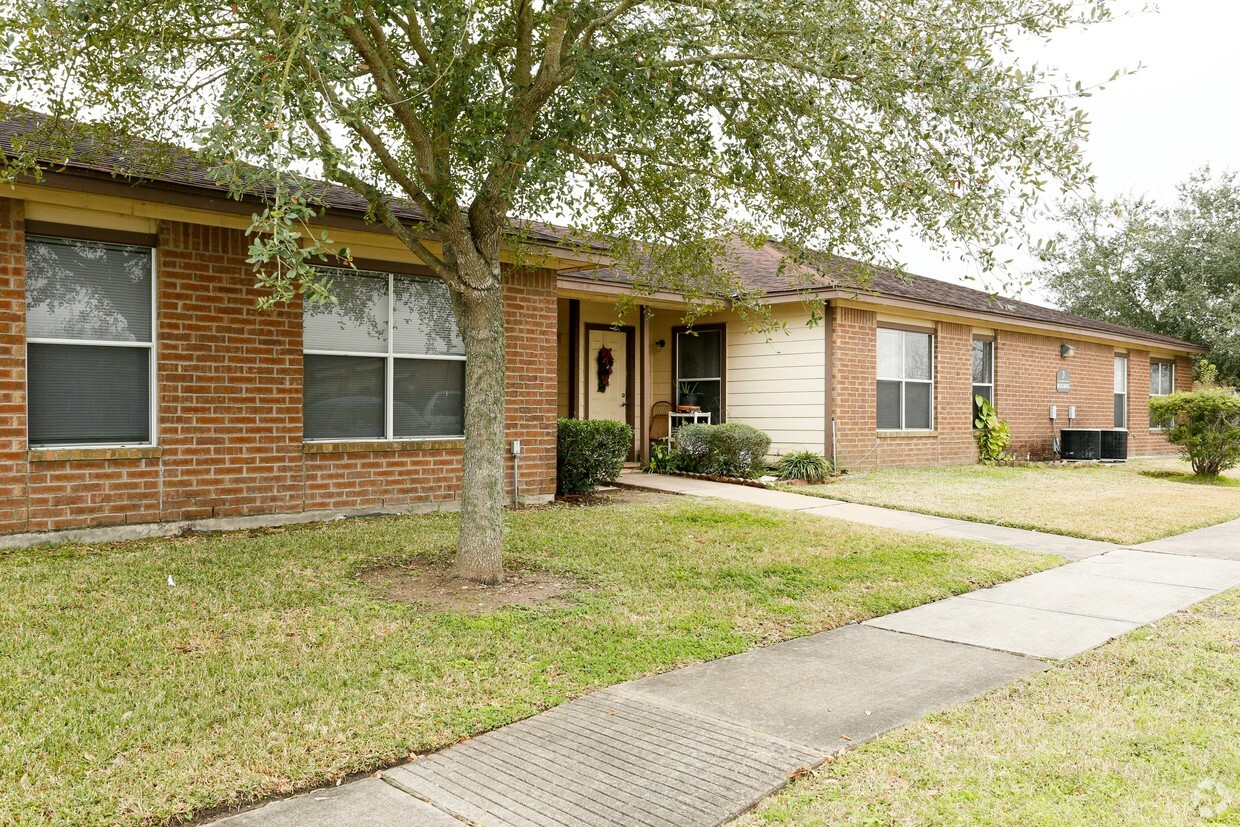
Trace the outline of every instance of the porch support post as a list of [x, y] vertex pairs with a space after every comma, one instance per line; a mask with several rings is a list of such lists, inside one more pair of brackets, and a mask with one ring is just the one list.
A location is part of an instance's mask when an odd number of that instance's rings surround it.
[[568, 299], [568, 376], [567, 380], [568, 394], [568, 417], [574, 419], [581, 419], [578, 387], [580, 371], [580, 301], [576, 299]]
[[650, 309], [643, 305], [638, 307], [639, 319], [639, 357], [640, 373], [639, 412], [638, 455], [643, 462], [649, 461], [650, 444], [651, 410], [653, 395], [653, 375], [651, 354]]

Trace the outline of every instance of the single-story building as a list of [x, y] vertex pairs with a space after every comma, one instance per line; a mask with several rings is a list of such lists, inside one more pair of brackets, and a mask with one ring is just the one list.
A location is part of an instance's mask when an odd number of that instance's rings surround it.
[[[632, 289], [633, 278], [613, 268], [559, 277], [559, 416], [627, 419], [642, 434], [663, 431], [650, 415], [678, 404], [686, 391], [698, 395], [713, 422], [743, 422], [768, 432], [774, 453], [806, 449], [834, 458], [839, 468], [852, 470], [973, 462], [978, 457], [973, 427], [975, 393], [988, 397], [1013, 431], [1011, 449], [1019, 458], [1052, 459], [1060, 428], [1123, 430], [1130, 457], [1174, 454], [1175, 450], [1147, 417], [1148, 395], [1192, 388], [1192, 357], [1206, 351], [1193, 343], [1100, 321], [926, 277], [906, 276], [839, 257], [825, 257], [812, 267], [795, 262], [773, 241], [758, 249], [735, 240], [720, 263], [749, 289], [762, 291], [779, 328], [755, 330], [737, 312], [727, 310], [695, 319], [691, 330], [681, 324], [684, 306], [674, 295], [643, 298], [650, 313], [632, 312], [616, 326], [615, 297]], [[600, 346], [618, 355], [607, 390], [593, 380]], [[637, 452], [647, 447], [639, 435]]]
[[[0, 545], [47, 542], [50, 532], [131, 525], [130, 535], [200, 520], [210, 525], [454, 507], [459, 497], [465, 359], [444, 285], [386, 230], [365, 221], [365, 201], [345, 189], [326, 189], [321, 227], [351, 251], [359, 271], [335, 272], [338, 306], [291, 304], [260, 312], [245, 232], [257, 203], [231, 200], [190, 157], [151, 178], [114, 175], [121, 156], [94, 145], [0, 195], [0, 486]], [[555, 491], [555, 419], [559, 416], [621, 419], [635, 425], [634, 455], [647, 451], [655, 402], [675, 402], [677, 385], [692, 386], [715, 421], [748, 421], [772, 434], [775, 452], [804, 447], [833, 456], [844, 469], [975, 460], [970, 401], [974, 391], [988, 394], [1013, 426], [1017, 452], [1045, 456], [1057, 427], [1046, 414], [1056, 404], [1062, 426], [1072, 405], [1077, 426], [1128, 428], [1133, 455], [1168, 453], [1168, 445], [1145, 419], [1146, 371], [1154, 392], [1189, 387], [1195, 345], [1016, 302], [993, 303], [986, 294], [930, 279], [903, 282], [883, 270], [868, 287], [855, 288], [844, 278], [793, 287], [779, 271], [779, 248], [737, 248], [741, 277], [764, 290], [786, 333], [754, 333], [726, 310], [682, 328], [684, 303], [675, 295], [641, 296], [629, 319], [616, 319], [616, 298], [633, 289], [623, 274], [604, 269], [553, 227], [526, 223], [522, 243], [536, 254], [504, 269], [509, 363], [506, 430], [523, 448], [507, 469], [524, 502], [546, 502]], [[22, 115], [0, 122], [0, 152], [30, 126]], [[614, 355], [609, 380], [600, 390], [594, 362], [604, 346]], [[401, 214], [412, 223], [422, 218], [412, 207]], [[806, 325], [816, 305], [823, 323]]]

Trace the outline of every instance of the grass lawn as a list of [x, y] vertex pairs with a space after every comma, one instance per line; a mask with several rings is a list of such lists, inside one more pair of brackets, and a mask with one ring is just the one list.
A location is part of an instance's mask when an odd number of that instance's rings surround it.
[[[1240, 588], [1003, 690], [892, 732], [819, 769], [743, 819], [737, 827], [879, 825], [990, 825], [1120, 827], [1219, 824], [1240, 825]], [[1230, 791], [1231, 805], [1220, 815], [1203, 818], [1200, 807], [1216, 807], [1222, 797], [1216, 784]]]
[[1189, 466], [1176, 459], [1133, 461], [1115, 466], [1066, 466], [991, 467], [971, 465], [851, 473], [827, 485], [792, 487], [788, 490], [836, 499], [1125, 544], [1145, 542], [1240, 517], [1240, 474], [1230, 472], [1214, 485], [1186, 483], [1183, 478], [1154, 477], [1147, 474], [1191, 474]]
[[941, 538], [872, 529], [812, 517], [655, 495], [625, 495], [620, 501], [593, 507], [556, 506], [509, 515], [509, 567], [573, 577], [588, 585], [563, 601], [478, 615], [435, 610], [386, 599], [358, 574], [386, 565], [449, 557], [457, 524], [453, 515], [363, 519], [279, 529], [90, 547], [86, 546], [0, 553], [0, 825], [158, 824], [234, 803], [317, 785], [360, 771], [370, 771], [534, 713], [597, 687], [892, 611], [1049, 567], [1057, 558]]

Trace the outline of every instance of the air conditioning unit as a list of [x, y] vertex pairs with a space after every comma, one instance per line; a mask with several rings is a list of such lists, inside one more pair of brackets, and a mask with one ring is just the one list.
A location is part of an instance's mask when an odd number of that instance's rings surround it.
[[1070, 461], [1099, 460], [1102, 454], [1102, 431], [1095, 429], [1061, 429], [1060, 434], [1060, 455], [1063, 460]]
[[1126, 461], [1128, 454], [1128, 432], [1124, 430], [1101, 431], [1101, 447], [1100, 460], [1111, 460]]

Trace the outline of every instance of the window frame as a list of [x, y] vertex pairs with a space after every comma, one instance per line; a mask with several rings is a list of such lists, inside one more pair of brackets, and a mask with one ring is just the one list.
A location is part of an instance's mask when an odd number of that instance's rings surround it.
[[[395, 363], [397, 359], [428, 361], [452, 361], [467, 362], [467, 355], [445, 354], [409, 354], [395, 352], [395, 279], [432, 281], [443, 284], [442, 280], [429, 276], [368, 269], [358, 269], [356, 276], [387, 276], [387, 325], [386, 329], [387, 347], [386, 352], [352, 351], [306, 348], [304, 338], [302, 344], [303, 366], [305, 356], [331, 356], [384, 359], [384, 437], [342, 437], [306, 438], [304, 415], [302, 426], [302, 442], [308, 444], [323, 444], [364, 442], [377, 443], [454, 440], [464, 438], [464, 433], [452, 434], [401, 437], [394, 434], [395, 386]], [[305, 377], [303, 369], [302, 392], [304, 413]], [[303, 304], [303, 337], [306, 309]], [[336, 271], [342, 268], [318, 268]]]
[[994, 337], [975, 335], [972, 340], [970, 354], [972, 363], [973, 348], [979, 344], [988, 347], [990, 358], [990, 369], [989, 382], [979, 382], [971, 381], [970, 409], [972, 413], [972, 419], [976, 420], [978, 412], [974, 399], [977, 387], [988, 387], [990, 391], [988, 399], [992, 406], [996, 406], [997, 343]]
[[[1151, 388], [1150, 395], [1151, 399], [1158, 396], [1169, 395], [1175, 393], [1176, 365], [1175, 360], [1161, 359], [1150, 359], [1150, 369], [1151, 375], [1156, 367], [1160, 368], [1170, 368], [1169, 382], [1169, 389], [1166, 393], [1154, 392]], [[1150, 430], [1161, 431], [1168, 429], [1166, 425], [1156, 423], [1151, 414], [1150, 421]]]
[[[711, 424], [720, 424], [727, 421], [727, 323], [712, 323], [691, 326], [683, 325], [673, 327], [671, 352], [672, 364], [672, 380], [671, 391], [674, 407], [678, 402], [681, 382], [719, 382], [719, 406], [720, 410], [718, 419], [712, 419]], [[720, 339], [720, 377], [679, 377], [680, 335], [696, 335], [704, 332], [718, 332]]]
[[[154, 245], [100, 240], [92, 238], [34, 232], [27, 232], [24, 237], [23, 262], [31, 241], [98, 245], [103, 247], [140, 249], [149, 250], [151, 271], [150, 286], [150, 336], [148, 342], [125, 342], [113, 340], [78, 339], [27, 336], [25, 340], [25, 400], [26, 440], [28, 450], [85, 450], [119, 448], [146, 448], [159, 446], [158, 421], [159, 394], [158, 379], [158, 298], [159, 249]], [[36, 443], [30, 440], [29, 348], [31, 344], [88, 346], [93, 347], [119, 347], [148, 350], [148, 437], [147, 441], [56, 443]], [[23, 327], [26, 323], [28, 286], [23, 284]]]
[[[875, 340], [875, 353], [876, 377], [875, 392], [876, 412], [875, 419], [876, 431], [882, 433], [906, 433], [921, 434], [934, 432], [936, 425], [935, 404], [936, 400], [937, 338], [937, 330], [906, 328], [880, 324], [876, 329]], [[907, 349], [905, 343], [905, 337], [910, 334], [928, 337], [930, 348], [929, 380], [904, 378]], [[925, 428], [906, 428], [906, 385], [910, 383], [929, 386], [929, 425]], [[878, 426], [878, 384], [882, 382], [898, 382], [900, 386], [900, 401], [899, 406], [900, 428], [886, 428]], [[878, 343], [883, 331], [900, 333], [900, 346], [901, 378], [886, 377], [879, 374]]]
[[[1116, 422], [1113, 426], [1113, 430], [1129, 430], [1130, 418], [1129, 404], [1130, 400], [1131, 380], [1130, 372], [1131, 366], [1129, 354], [1123, 353], [1115, 353], [1113, 362], [1113, 413], [1119, 409], [1114, 407], [1114, 403], [1118, 401], [1118, 397], [1123, 396], [1123, 425]], [[1115, 370], [1121, 361], [1124, 363], [1124, 388], [1122, 393], [1115, 389]], [[1118, 417], [1113, 417], [1113, 421]]]

